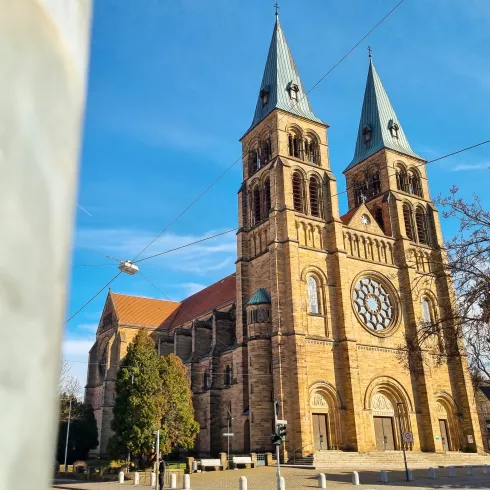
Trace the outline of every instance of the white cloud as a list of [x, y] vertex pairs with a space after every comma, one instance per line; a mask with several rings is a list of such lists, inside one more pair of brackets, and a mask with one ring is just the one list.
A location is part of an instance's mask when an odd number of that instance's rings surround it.
[[77, 358], [83, 357], [85, 361], [88, 357], [88, 353], [94, 342], [94, 340], [80, 339], [72, 339], [68, 338], [63, 341], [63, 353], [64, 357], [68, 360], [80, 360]]
[[[163, 267], [177, 271], [184, 271], [204, 275], [210, 272], [224, 269], [236, 260], [236, 240], [235, 233], [230, 233], [198, 244], [183, 248], [141, 263], [140, 266], [142, 270], [147, 267]], [[134, 256], [138, 253], [155, 237], [156, 233], [147, 230], [121, 229], [89, 229], [85, 228], [77, 231], [75, 243], [80, 246], [90, 248], [117, 258], [123, 259]], [[177, 248], [213, 235], [220, 232], [210, 231], [202, 235], [180, 235], [173, 233], [166, 233], [152, 244], [144, 253], [141, 258], [165, 251]]]
[[459, 164], [453, 167], [452, 170], [455, 171], [464, 171], [489, 169], [490, 167], [490, 162], [483, 162], [485, 163], [471, 164]]

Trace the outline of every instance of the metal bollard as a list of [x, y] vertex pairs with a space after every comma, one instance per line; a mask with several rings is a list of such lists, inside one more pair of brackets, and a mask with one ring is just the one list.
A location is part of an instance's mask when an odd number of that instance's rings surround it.
[[118, 482], [121, 484], [125, 483], [124, 482], [124, 472], [122, 471], [120, 471], [118, 475]]
[[360, 485], [359, 476], [358, 472], [354, 471], [352, 474], [352, 484], [355, 485]]
[[473, 474], [473, 470], [472, 465], [468, 465], [467, 468], [467, 474], [468, 476], [472, 476]]
[[185, 474], [184, 477], [184, 490], [189, 490], [191, 487], [190, 480], [190, 476], [189, 474]]
[[326, 483], [326, 475], [322, 473], [318, 475], [318, 488], [326, 489], [327, 488]]
[[197, 472], [198, 466], [198, 465], [197, 461], [193, 461], [192, 464], [192, 471], [193, 473]]
[[139, 485], [140, 483], [140, 476], [139, 472], [135, 472], [134, 475], [134, 485]]
[[483, 466], [483, 470], [484, 474], [489, 474], [489, 465], [484, 464], [486, 465]]
[[449, 466], [449, 477], [456, 477], [456, 471], [454, 466]]
[[177, 487], [177, 476], [175, 473], [171, 473], [170, 476], [170, 488], [172, 489], [176, 489]]
[[386, 483], [388, 483], [389, 479], [388, 478], [388, 474], [386, 470], [381, 470], [380, 472], [380, 476], [381, 482]]
[[407, 469], [407, 480], [409, 481], [413, 481], [413, 473], [411, 469]]
[[156, 474], [155, 472], [151, 472], [150, 477], [150, 487], [152, 488], [156, 488]]
[[428, 471], [428, 478], [431, 479], [435, 479], [437, 478], [436, 469], [431, 467]]
[[280, 490], [286, 490], [286, 486], [284, 477], [281, 476], [280, 481]]
[[239, 478], [239, 490], [246, 490], [248, 489], [247, 478], [244, 476], [243, 476]]

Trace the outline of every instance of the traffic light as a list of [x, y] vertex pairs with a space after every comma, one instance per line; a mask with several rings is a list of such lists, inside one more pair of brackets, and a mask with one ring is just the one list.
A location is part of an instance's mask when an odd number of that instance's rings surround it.
[[279, 425], [278, 427], [279, 437], [281, 438], [281, 442], [284, 442], [286, 437], [286, 426], [284, 425]]
[[279, 423], [276, 427], [276, 432], [272, 436], [272, 443], [275, 445], [280, 445], [285, 441], [286, 433], [286, 426], [284, 425], [279, 425]]

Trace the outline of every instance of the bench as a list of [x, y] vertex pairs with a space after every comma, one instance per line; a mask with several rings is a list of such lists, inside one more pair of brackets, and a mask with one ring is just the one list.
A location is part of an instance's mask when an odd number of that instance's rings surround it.
[[255, 468], [256, 462], [254, 462], [250, 456], [244, 457], [246, 456], [233, 456], [233, 464], [236, 469], [239, 465], [244, 465], [246, 469], [247, 468]]
[[218, 470], [223, 469], [222, 463], [220, 459], [201, 459], [201, 468], [204, 472], [205, 468], [213, 467], [215, 471], [220, 471]]

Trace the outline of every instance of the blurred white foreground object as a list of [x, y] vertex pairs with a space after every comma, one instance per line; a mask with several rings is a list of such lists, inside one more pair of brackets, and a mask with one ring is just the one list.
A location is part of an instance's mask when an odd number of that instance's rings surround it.
[[0, 422], [0, 490], [36, 490], [50, 488], [55, 460], [54, 448], [57, 434], [57, 385], [62, 333], [66, 309], [68, 269], [70, 261], [77, 177], [85, 99], [91, 8], [91, 0], [0, 0], [0, 170], [2, 189], [0, 196], [0, 309], [4, 334], [0, 346], [0, 399], [2, 404]]

